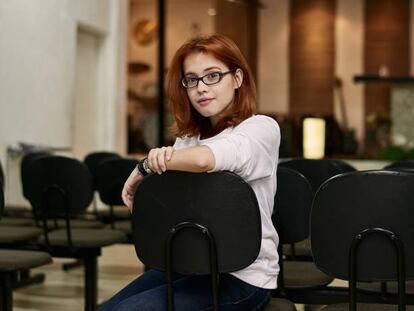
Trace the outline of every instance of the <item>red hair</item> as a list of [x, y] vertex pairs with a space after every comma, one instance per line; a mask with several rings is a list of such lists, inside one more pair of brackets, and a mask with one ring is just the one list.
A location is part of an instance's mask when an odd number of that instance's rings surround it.
[[[237, 125], [254, 114], [256, 110], [256, 88], [252, 74], [246, 61], [236, 44], [232, 40], [222, 35], [217, 34], [213, 35], [197, 37], [189, 40], [178, 49], [173, 58], [167, 76], [167, 93], [169, 106], [175, 119], [175, 123], [172, 128], [173, 134], [179, 137], [188, 136], [197, 136], [199, 133], [202, 138], [214, 136], [226, 128]], [[181, 81], [184, 75], [183, 64], [186, 57], [193, 53], [206, 53], [211, 55], [224, 64], [231, 70], [241, 69], [243, 72], [243, 81], [241, 87], [235, 90], [235, 95], [233, 104], [227, 109], [225, 114], [213, 129], [208, 117], [204, 117], [195, 110], [188, 97], [186, 89], [182, 86]]]

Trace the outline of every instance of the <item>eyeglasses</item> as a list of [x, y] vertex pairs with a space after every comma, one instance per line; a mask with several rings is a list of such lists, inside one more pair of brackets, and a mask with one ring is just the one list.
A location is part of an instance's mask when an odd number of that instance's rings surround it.
[[225, 75], [234, 71], [235, 70], [229, 70], [229, 71], [222, 73], [224, 72], [211, 72], [201, 77], [183, 77], [181, 81], [183, 86], [186, 88], [192, 88], [198, 86], [199, 81], [201, 80], [206, 85], [211, 85], [219, 83]]

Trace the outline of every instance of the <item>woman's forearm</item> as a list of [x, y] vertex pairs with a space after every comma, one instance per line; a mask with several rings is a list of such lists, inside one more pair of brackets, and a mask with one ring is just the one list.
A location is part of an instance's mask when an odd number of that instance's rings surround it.
[[151, 170], [156, 173], [160, 174], [168, 170], [175, 170], [193, 172], [206, 172], [212, 170], [215, 166], [215, 160], [214, 155], [208, 146], [196, 146], [175, 150], [171, 147], [156, 148], [151, 150], [148, 156], [148, 163]]
[[167, 170], [174, 170], [194, 172], [206, 172], [212, 170], [215, 166], [215, 159], [213, 154], [209, 147], [205, 146], [197, 146], [176, 150], [173, 153], [170, 160], [166, 162]]

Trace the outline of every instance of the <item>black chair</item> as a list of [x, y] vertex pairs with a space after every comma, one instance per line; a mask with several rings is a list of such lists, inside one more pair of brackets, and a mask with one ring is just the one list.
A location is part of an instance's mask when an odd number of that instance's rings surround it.
[[112, 229], [120, 230], [126, 233], [132, 243], [132, 223], [129, 211], [125, 206], [124, 210], [129, 214], [129, 219], [123, 220], [117, 220], [114, 209], [115, 206], [124, 206], [121, 195], [124, 184], [127, 179], [136, 166], [137, 162], [135, 159], [119, 158], [112, 158], [104, 161], [100, 164], [95, 176], [96, 188], [102, 202], [109, 206], [109, 222]]
[[311, 304], [318, 304], [318, 299], [313, 299], [314, 291], [321, 290], [326, 290], [327, 285], [333, 281], [333, 278], [320, 271], [313, 262], [307, 261], [303, 261], [283, 260], [284, 256], [283, 245], [288, 245], [302, 241], [309, 237], [309, 218], [313, 197], [313, 193], [310, 185], [308, 181], [303, 175], [296, 171], [283, 167], [279, 167], [277, 174], [277, 190], [272, 218], [273, 223], [279, 235], [279, 260], [280, 270], [278, 280], [278, 296], [285, 297], [296, 303]]
[[[193, 173], [169, 171], [161, 175], [148, 175], [139, 186], [135, 195], [133, 214], [133, 234], [136, 251], [139, 258], [145, 265], [165, 271], [167, 283], [168, 300], [168, 310], [174, 310], [174, 298], [171, 275], [172, 271], [185, 274], [211, 275], [213, 310], [218, 310], [218, 296], [219, 274], [239, 270], [251, 264], [257, 257], [260, 249], [261, 233], [260, 213], [254, 192], [248, 184], [238, 176], [230, 172], [204, 173]], [[287, 304], [279, 306], [287, 308], [277, 310], [295, 310], [294, 305], [283, 300]]]
[[[21, 207], [13, 206], [6, 206], [4, 211], [2, 220], [0, 221], [0, 225], [16, 225], [20, 226], [33, 225], [33, 224], [32, 220], [28, 219], [27, 219], [29, 213], [27, 213], [25, 209]], [[1, 162], [0, 163], [0, 183], [3, 191], [4, 191], [6, 184], [6, 182]]]
[[[86, 155], [84, 162], [89, 169], [92, 175], [93, 181], [93, 187], [94, 191], [98, 191], [97, 184], [97, 176], [99, 172], [101, 164], [105, 161], [111, 159], [118, 159], [122, 157], [118, 153], [107, 151], [95, 151], [97, 152], [92, 152]], [[94, 210], [94, 214], [100, 219], [109, 224], [113, 219], [129, 219], [130, 217], [129, 212], [122, 210], [112, 210], [112, 212], [108, 210], [102, 210], [98, 209], [96, 197], [94, 195], [93, 206]]]
[[[13, 311], [13, 301], [12, 292], [15, 285], [15, 280], [18, 273], [27, 271], [30, 269], [38, 267], [51, 262], [52, 260], [49, 254], [43, 252], [33, 251], [28, 251], [4, 249], [0, 249], [0, 311]], [[3, 214], [4, 208], [4, 199], [2, 183], [0, 179], [0, 219]], [[3, 238], [0, 230], [0, 241]]]
[[[78, 160], [59, 156], [47, 156], [36, 159], [30, 166], [30, 174], [34, 174], [35, 178], [30, 178], [28, 197], [34, 209], [38, 222], [42, 224], [44, 236], [38, 241], [52, 256], [57, 257], [75, 258], [83, 261], [85, 270], [85, 311], [96, 310], [97, 294], [97, 259], [100, 255], [102, 247], [125, 241], [126, 237], [122, 232], [107, 229], [75, 228], [71, 226], [73, 216], [83, 213], [91, 202], [93, 194], [92, 179], [88, 167]], [[50, 219], [63, 219], [65, 224], [64, 228], [58, 229], [48, 221]]]
[[[355, 171], [356, 169], [349, 164], [341, 160], [323, 159], [310, 159], [297, 158], [284, 161], [279, 163], [279, 167], [286, 167], [297, 171], [304, 175], [310, 183], [313, 191], [315, 193], [323, 182], [336, 175], [347, 172]], [[310, 261], [312, 260], [309, 239], [302, 240], [302, 242], [285, 246], [284, 254], [289, 259]]]
[[[23, 195], [30, 203], [30, 193], [34, 190], [30, 188], [36, 185], [37, 174], [33, 173], [31, 168], [33, 163], [34, 163], [39, 159], [52, 156], [52, 154], [45, 152], [35, 152], [31, 153], [27, 153], [23, 158], [21, 164], [21, 179]], [[93, 218], [89, 218], [83, 213], [71, 216], [76, 216], [76, 219], [72, 219], [71, 222], [72, 227], [77, 228], [103, 228], [104, 224], [100, 221]], [[57, 218], [51, 222], [48, 226], [65, 227], [65, 220]], [[32, 219], [34, 218], [37, 226], [40, 226], [40, 223], [35, 220], [40, 218], [32, 214]], [[34, 209], [32, 209], [32, 213], [36, 213]]]
[[410, 169], [414, 170], [414, 160], [399, 160], [401, 161], [396, 161], [384, 167], [384, 169]]
[[[334, 177], [322, 185], [315, 197], [311, 213], [311, 225], [310, 230], [312, 250], [316, 265], [327, 274], [340, 279], [349, 280], [349, 299], [348, 303], [327, 306], [324, 310], [348, 310], [355, 311], [357, 306], [357, 300], [364, 303], [358, 303], [358, 310], [396, 310], [396, 306], [378, 303], [399, 304], [399, 310], [405, 310], [406, 301], [405, 288], [405, 282], [409, 279], [414, 279], [414, 228], [413, 224], [414, 214], [414, 174], [404, 172], [382, 171], [366, 171], [346, 174]], [[387, 281], [398, 280], [398, 296], [394, 294], [369, 293], [357, 289], [357, 282]]]

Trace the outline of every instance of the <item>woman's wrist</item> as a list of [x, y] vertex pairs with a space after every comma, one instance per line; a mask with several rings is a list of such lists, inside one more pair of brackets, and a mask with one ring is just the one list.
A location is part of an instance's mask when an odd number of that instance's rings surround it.
[[149, 159], [145, 158], [139, 161], [138, 162], [136, 168], [139, 173], [144, 177], [149, 174], [153, 173], [148, 164], [148, 160]]

